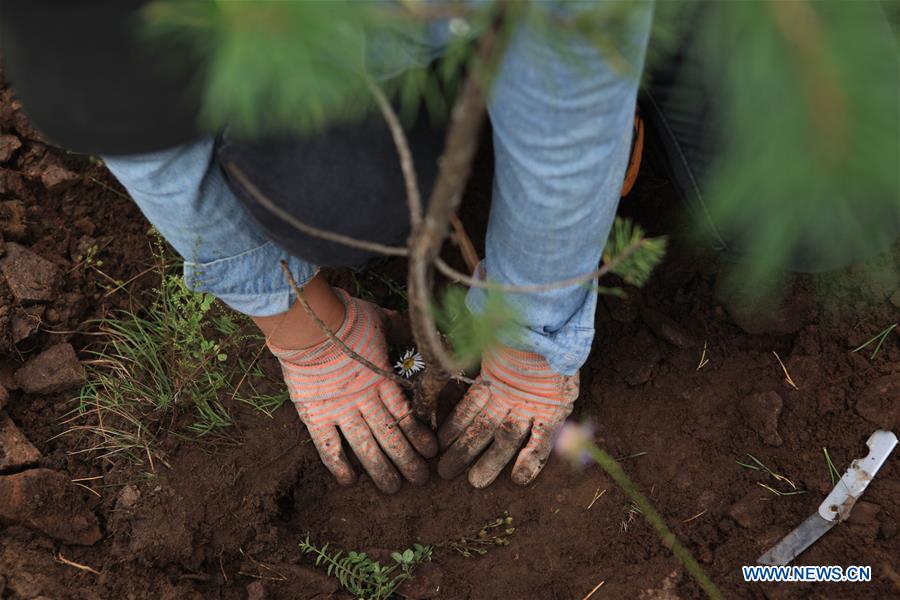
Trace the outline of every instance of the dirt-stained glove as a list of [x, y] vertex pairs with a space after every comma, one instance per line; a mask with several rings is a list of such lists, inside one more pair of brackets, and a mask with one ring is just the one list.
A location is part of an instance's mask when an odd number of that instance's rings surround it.
[[[268, 345], [280, 361], [291, 398], [301, 419], [306, 425], [323, 462], [342, 486], [355, 482], [356, 474], [342, 447], [340, 431], [359, 460], [378, 488], [386, 493], [395, 493], [402, 485], [397, 469], [413, 484], [420, 485], [428, 481], [428, 468], [423, 456], [431, 457], [437, 454], [437, 443], [433, 433], [411, 415], [408, 401], [399, 386], [346, 355], [336, 344], [327, 340], [313, 347], [291, 351]], [[373, 304], [353, 298], [341, 290], [336, 290], [346, 306], [346, 319], [336, 334], [348, 347], [377, 366], [390, 370], [382, 322], [383, 310]]]
[[579, 390], [579, 377], [561, 375], [551, 370], [545, 359], [538, 354], [502, 347], [485, 354], [482, 361], [481, 374], [456, 407], [451, 417], [437, 432], [442, 449], [447, 448], [439, 463], [438, 470], [441, 476], [448, 479], [458, 476], [484, 449], [488, 448], [469, 471], [468, 480], [474, 487], [482, 488], [492, 483], [528, 437], [512, 469], [512, 481], [524, 486], [535, 479], [548, 459], [556, 434], [571, 411]]

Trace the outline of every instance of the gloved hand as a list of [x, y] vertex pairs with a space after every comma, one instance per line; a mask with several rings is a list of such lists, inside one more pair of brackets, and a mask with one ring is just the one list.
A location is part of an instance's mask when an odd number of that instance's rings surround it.
[[[397, 469], [413, 484], [422, 485], [429, 479], [428, 467], [422, 456], [431, 457], [437, 453], [437, 443], [433, 433], [411, 415], [409, 403], [399, 386], [346, 355], [336, 344], [327, 340], [315, 346], [298, 350], [286, 350], [269, 345], [272, 352], [279, 358], [291, 398], [301, 419], [306, 425], [323, 462], [342, 486], [355, 482], [356, 474], [343, 449], [338, 429], [343, 434], [356, 456], [379, 489], [386, 493], [395, 493], [402, 485]], [[335, 333], [347, 346], [379, 367], [390, 370], [382, 323], [383, 309], [335, 289], [347, 308], [344, 323]]]
[[528, 441], [519, 454], [512, 471], [512, 481], [524, 486], [535, 479], [548, 459], [556, 434], [571, 411], [579, 390], [579, 377], [561, 375], [552, 371], [544, 358], [539, 355], [502, 346], [486, 353], [482, 360], [481, 373], [464, 397], [455, 408], [452, 417], [437, 431], [441, 448], [447, 448], [439, 463], [438, 473], [446, 479], [456, 477], [486, 448], [484, 453], [469, 471], [468, 478], [473, 487], [482, 488], [492, 483], [528, 436]]

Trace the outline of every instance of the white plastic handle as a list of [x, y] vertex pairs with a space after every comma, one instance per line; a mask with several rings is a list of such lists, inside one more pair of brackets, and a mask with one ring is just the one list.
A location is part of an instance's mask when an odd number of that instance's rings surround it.
[[877, 472], [884, 464], [898, 442], [896, 435], [890, 431], [878, 430], [872, 434], [866, 443], [870, 451], [866, 457], [854, 460], [841, 479], [819, 507], [819, 515], [828, 521], [835, 522], [847, 519], [855, 503], [867, 487]]

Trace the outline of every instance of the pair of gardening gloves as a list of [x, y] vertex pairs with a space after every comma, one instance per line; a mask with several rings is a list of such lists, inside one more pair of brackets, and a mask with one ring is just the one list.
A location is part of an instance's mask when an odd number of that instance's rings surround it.
[[[402, 486], [401, 476], [416, 486], [426, 483], [430, 475], [425, 459], [435, 457], [440, 449], [444, 451], [438, 466], [439, 475], [450, 480], [470, 466], [467, 479], [478, 489], [491, 484], [518, 451], [512, 471], [512, 481], [525, 486], [537, 477], [551, 453], [554, 436], [570, 413], [578, 393], [578, 376], [563, 376], [552, 371], [542, 356], [505, 347], [496, 348], [484, 355], [479, 376], [436, 435], [415, 419], [402, 389], [396, 383], [362, 365], [329, 340], [309, 348], [288, 350], [268, 345], [279, 359], [292, 400], [324, 463], [341, 485], [353, 484], [357, 475], [342, 446], [341, 433], [365, 470], [382, 492], [394, 493]], [[390, 370], [383, 328], [384, 309], [336, 290], [345, 304], [346, 317], [336, 335], [353, 351], [384, 370]]]

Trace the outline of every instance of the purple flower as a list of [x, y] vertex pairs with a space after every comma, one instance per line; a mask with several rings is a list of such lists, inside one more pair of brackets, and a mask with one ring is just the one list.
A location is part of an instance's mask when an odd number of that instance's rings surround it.
[[583, 467], [594, 461], [587, 449], [593, 444], [594, 428], [589, 422], [584, 423], [566, 422], [560, 430], [555, 442], [555, 451], [570, 461], [575, 467]]

